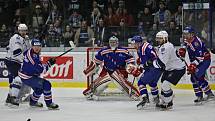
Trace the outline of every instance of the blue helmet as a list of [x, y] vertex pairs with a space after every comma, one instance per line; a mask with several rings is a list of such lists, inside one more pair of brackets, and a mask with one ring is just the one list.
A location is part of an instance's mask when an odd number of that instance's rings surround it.
[[141, 36], [137, 35], [137, 36], [132, 37], [131, 41], [133, 42], [131, 43], [136, 43], [144, 41], [143, 40]]
[[183, 33], [195, 33], [194, 29], [190, 26], [188, 26], [184, 28]]
[[33, 46], [41, 46], [42, 45], [40, 41], [41, 40], [36, 39], [32, 39], [31, 44]]

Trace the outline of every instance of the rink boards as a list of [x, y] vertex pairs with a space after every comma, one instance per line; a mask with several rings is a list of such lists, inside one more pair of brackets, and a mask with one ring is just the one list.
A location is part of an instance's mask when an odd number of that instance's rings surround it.
[[[86, 68], [86, 52], [84, 51], [82, 52], [70, 52], [64, 56], [59, 58], [58, 59], [56, 64], [52, 66], [50, 70], [46, 73], [41, 76], [45, 76], [44, 77], [52, 82], [53, 87], [78, 87], [76, 88], [82, 87], [86, 87], [87, 84], [85, 75], [83, 73], [83, 69]], [[4, 63], [4, 58], [6, 54], [5, 52], [0, 52], [0, 87], [3, 87], [8, 86], [8, 78], [7, 80], [8, 73], [7, 69]], [[213, 89], [215, 89], [215, 55], [211, 53], [212, 57], [212, 61], [210, 66], [208, 70], [207, 71], [207, 77], [212, 88]], [[190, 76], [186, 74], [183, 77], [180, 81], [180, 83], [175, 87], [177, 88], [190, 89], [192, 88], [190, 81]], [[42, 52], [41, 55], [42, 55], [42, 59], [44, 62], [50, 57], [58, 56], [58, 55], [62, 53], [63, 52]], [[132, 81], [132, 77], [130, 77], [129, 80]], [[110, 87], [115, 87], [114, 85], [110, 85]], [[186, 59], [189, 64], [187, 57]]]

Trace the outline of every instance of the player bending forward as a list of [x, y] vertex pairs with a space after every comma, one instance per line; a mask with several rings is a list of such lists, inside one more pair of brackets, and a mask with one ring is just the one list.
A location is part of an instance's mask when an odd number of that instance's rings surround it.
[[[109, 46], [105, 47], [98, 51], [98, 52], [95, 57], [94, 62], [91, 62], [90, 66], [87, 67], [84, 71], [85, 75], [90, 75], [94, 72], [98, 65], [102, 66], [102, 70], [98, 78], [95, 79], [87, 89], [83, 91], [83, 93], [88, 99], [92, 99], [100, 94], [105, 90], [110, 82], [113, 81], [121, 91], [125, 92], [128, 96], [135, 100], [137, 100], [139, 96], [139, 91], [128, 81], [127, 80], [128, 74], [126, 71], [126, 65], [132, 63], [134, 63], [134, 59], [132, 55], [130, 55], [128, 50], [124, 48], [118, 46], [118, 38], [114, 36], [111, 36], [109, 40]], [[130, 93], [129, 89], [132, 89], [131, 95]]]
[[165, 109], [169, 109], [172, 108], [173, 104], [173, 91], [171, 88], [171, 84], [176, 85], [184, 74], [185, 74], [186, 70], [185, 64], [180, 58], [173, 44], [168, 41], [168, 33], [165, 31], [161, 31], [156, 34], [156, 41], [157, 41], [159, 46], [158, 49], [158, 56], [164, 65], [165, 63], [165, 68], [163, 74], [161, 78], [161, 101], [158, 106], [157, 104], [156, 106], [161, 108], [165, 110]]
[[[6, 100], [6, 104], [10, 104], [12, 106], [19, 106], [19, 102], [24, 95], [30, 93], [30, 88], [22, 83], [22, 82], [19, 76], [18, 75], [18, 71], [21, 67], [21, 65], [23, 61], [23, 52], [30, 48], [30, 43], [28, 39], [25, 37], [27, 37], [26, 33], [27, 34], [28, 27], [24, 24], [19, 24], [18, 28], [18, 33], [14, 34], [10, 39], [7, 49], [8, 50], [5, 62], [9, 72], [9, 82], [10, 86], [8, 95]], [[18, 90], [22, 89], [21, 90], [21, 91]]]
[[141, 36], [135, 36], [132, 38], [132, 42], [134, 46], [137, 50], [138, 58], [139, 56], [140, 65], [141, 67], [132, 66], [132, 65], [127, 69], [129, 73], [132, 73], [133, 75], [138, 76], [142, 73], [139, 72], [142, 72], [141, 68], [143, 68], [145, 70], [138, 81], [138, 85], [139, 89], [142, 99], [140, 103], [138, 104], [137, 105], [138, 110], [139, 109], [146, 106], [145, 105], [148, 101], [149, 103], [149, 98], [147, 89], [146, 85], [148, 84], [151, 88], [151, 93], [153, 97], [153, 101], [156, 105], [157, 104], [159, 103], [159, 99], [157, 83], [162, 73], [162, 69], [160, 68], [165, 68], [162, 66], [164, 66], [162, 62], [159, 60], [155, 50], [152, 45], [147, 42], [142, 40]]
[[42, 93], [44, 95], [44, 99], [47, 107], [49, 108], [47, 109], [58, 109], [59, 107], [58, 105], [52, 102], [52, 96], [51, 87], [51, 83], [47, 80], [43, 78], [40, 78], [40, 74], [46, 72], [51, 66], [51, 65], [55, 64], [55, 59], [49, 59], [47, 63], [42, 65], [40, 57], [41, 45], [40, 41], [36, 39], [33, 39], [31, 43], [33, 47], [24, 52], [24, 57], [23, 64], [19, 72], [18, 73], [23, 83], [31, 87], [34, 91], [30, 98], [30, 106], [35, 107], [43, 107], [43, 104], [39, 102], [38, 101]]
[[[184, 40], [188, 53], [190, 61], [191, 62], [187, 70], [189, 75], [190, 73], [191, 75], [191, 80], [197, 100], [196, 98], [194, 101], [194, 103], [198, 104], [203, 102], [201, 101], [205, 101], [215, 99], [215, 97], [211, 90], [210, 86], [209, 86], [208, 82], [205, 77], [206, 71], [208, 69], [211, 62], [211, 57], [210, 53], [207, 49], [204, 42], [198, 37], [196, 36], [193, 28], [191, 27], [185, 27], [185, 28], [183, 31], [183, 36]], [[181, 57], [185, 57], [186, 50], [184, 48], [180, 48], [180, 55]], [[206, 97], [204, 99], [203, 96], [203, 91], [206, 95]]]

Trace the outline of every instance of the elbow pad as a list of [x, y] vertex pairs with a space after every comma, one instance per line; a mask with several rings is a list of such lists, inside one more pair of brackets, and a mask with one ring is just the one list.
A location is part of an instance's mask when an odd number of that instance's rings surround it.
[[13, 54], [15, 57], [21, 55], [22, 54], [22, 50], [20, 48], [15, 50], [14, 49]]
[[165, 69], [165, 65], [159, 58], [153, 61], [153, 66], [156, 68]]

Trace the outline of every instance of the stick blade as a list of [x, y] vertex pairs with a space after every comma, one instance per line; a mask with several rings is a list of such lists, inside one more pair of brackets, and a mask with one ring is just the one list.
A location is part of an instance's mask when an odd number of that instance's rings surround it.
[[71, 47], [71, 48], [75, 48], [75, 45], [73, 41], [69, 41], [69, 43]]

